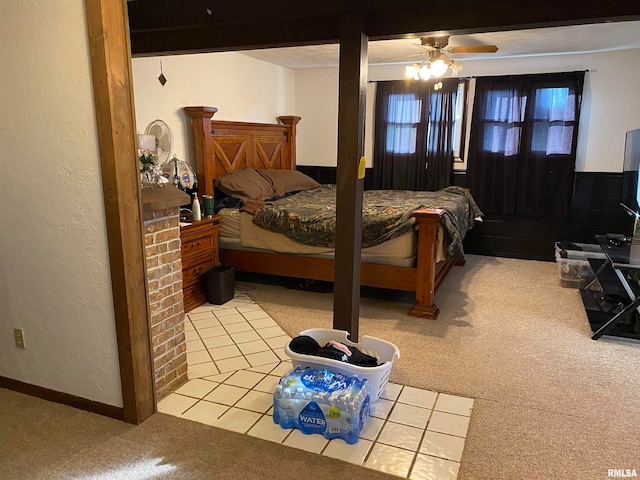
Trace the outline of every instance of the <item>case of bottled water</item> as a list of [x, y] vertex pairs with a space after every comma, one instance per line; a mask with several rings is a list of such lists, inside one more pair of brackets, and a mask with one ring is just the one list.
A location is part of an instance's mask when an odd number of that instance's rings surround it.
[[306, 434], [320, 433], [327, 439], [341, 438], [350, 444], [356, 443], [369, 417], [370, 387], [367, 380], [331, 372], [325, 369], [320, 370], [307, 368], [296, 367], [280, 379], [273, 397], [273, 420], [284, 429], [295, 428]]

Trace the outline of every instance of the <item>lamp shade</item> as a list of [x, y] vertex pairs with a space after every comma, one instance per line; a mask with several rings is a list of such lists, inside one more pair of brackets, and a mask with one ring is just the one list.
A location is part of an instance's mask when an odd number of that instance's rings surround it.
[[419, 74], [420, 78], [424, 80], [428, 80], [431, 76], [432, 73], [430, 69], [427, 65], [423, 65], [420, 67]]
[[431, 74], [436, 77], [439, 77], [445, 74], [447, 70], [448, 66], [443, 60], [439, 59], [432, 62], [431, 61], [430, 68]]
[[416, 80], [420, 77], [418, 75], [420, 66], [417, 64], [413, 65], [407, 65], [405, 68], [405, 74], [407, 78], [411, 78]]

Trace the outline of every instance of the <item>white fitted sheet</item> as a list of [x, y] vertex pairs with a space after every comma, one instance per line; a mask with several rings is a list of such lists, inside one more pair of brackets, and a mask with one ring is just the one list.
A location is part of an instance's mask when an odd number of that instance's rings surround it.
[[[334, 248], [309, 246], [296, 242], [283, 234], [272, 232], [255, 225], [250, 214], [234, 209], [221, 209], [218, 213], [222, 216], [220, 234], [220, 247], [225, 248], [240, 248], [250, 250], [258, 249], [281, 253], [285, 253], [333, 258]], [[414, 231], [407, 233], [376, 246], [363, 249], [361, 255], [361, 262], [407, 266], [414, 266], [417, 250], [417, 236]], [[438, 228], [437, 259], [444, 259], [442, 247], [442, 228]]]

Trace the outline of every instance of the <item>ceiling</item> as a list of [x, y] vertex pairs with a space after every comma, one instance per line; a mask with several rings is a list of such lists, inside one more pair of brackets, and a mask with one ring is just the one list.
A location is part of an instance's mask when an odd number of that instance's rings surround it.
[[[640, 48], [640, 22], [616, 22], [595, 24], [471, 34], [450, 36], [449, 46], [486, 45], [498, 45], [498, 52], [489, 54], [446, 54], [455, 60], [471, 60], [501, 57], [520, 57], [546, 55], [601, 52], [627, 49]], [[241, 51], [242, 54], [291, 69], [337, 67], [339, 59], [339, 44], [322, 45], [291, 47]], [[418, 38], [371, 41], [368, 48], [369, 65], [394, 64], [402, 63], [407, 64], [421, 60], [425, 55]], [[438, 32], [431, 35], [443, 34], [447, 32]]]

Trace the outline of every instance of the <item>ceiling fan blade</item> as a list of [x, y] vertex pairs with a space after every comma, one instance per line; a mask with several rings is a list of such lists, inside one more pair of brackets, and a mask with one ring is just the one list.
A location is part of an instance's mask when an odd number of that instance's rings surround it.
[[450, 53], [456, 54], [473, 53], [494, 53], [498, 51], [498, 47], [494, 45], [479, 45], [477, 46], [460, 46], [447, 48], [446, 51]]

